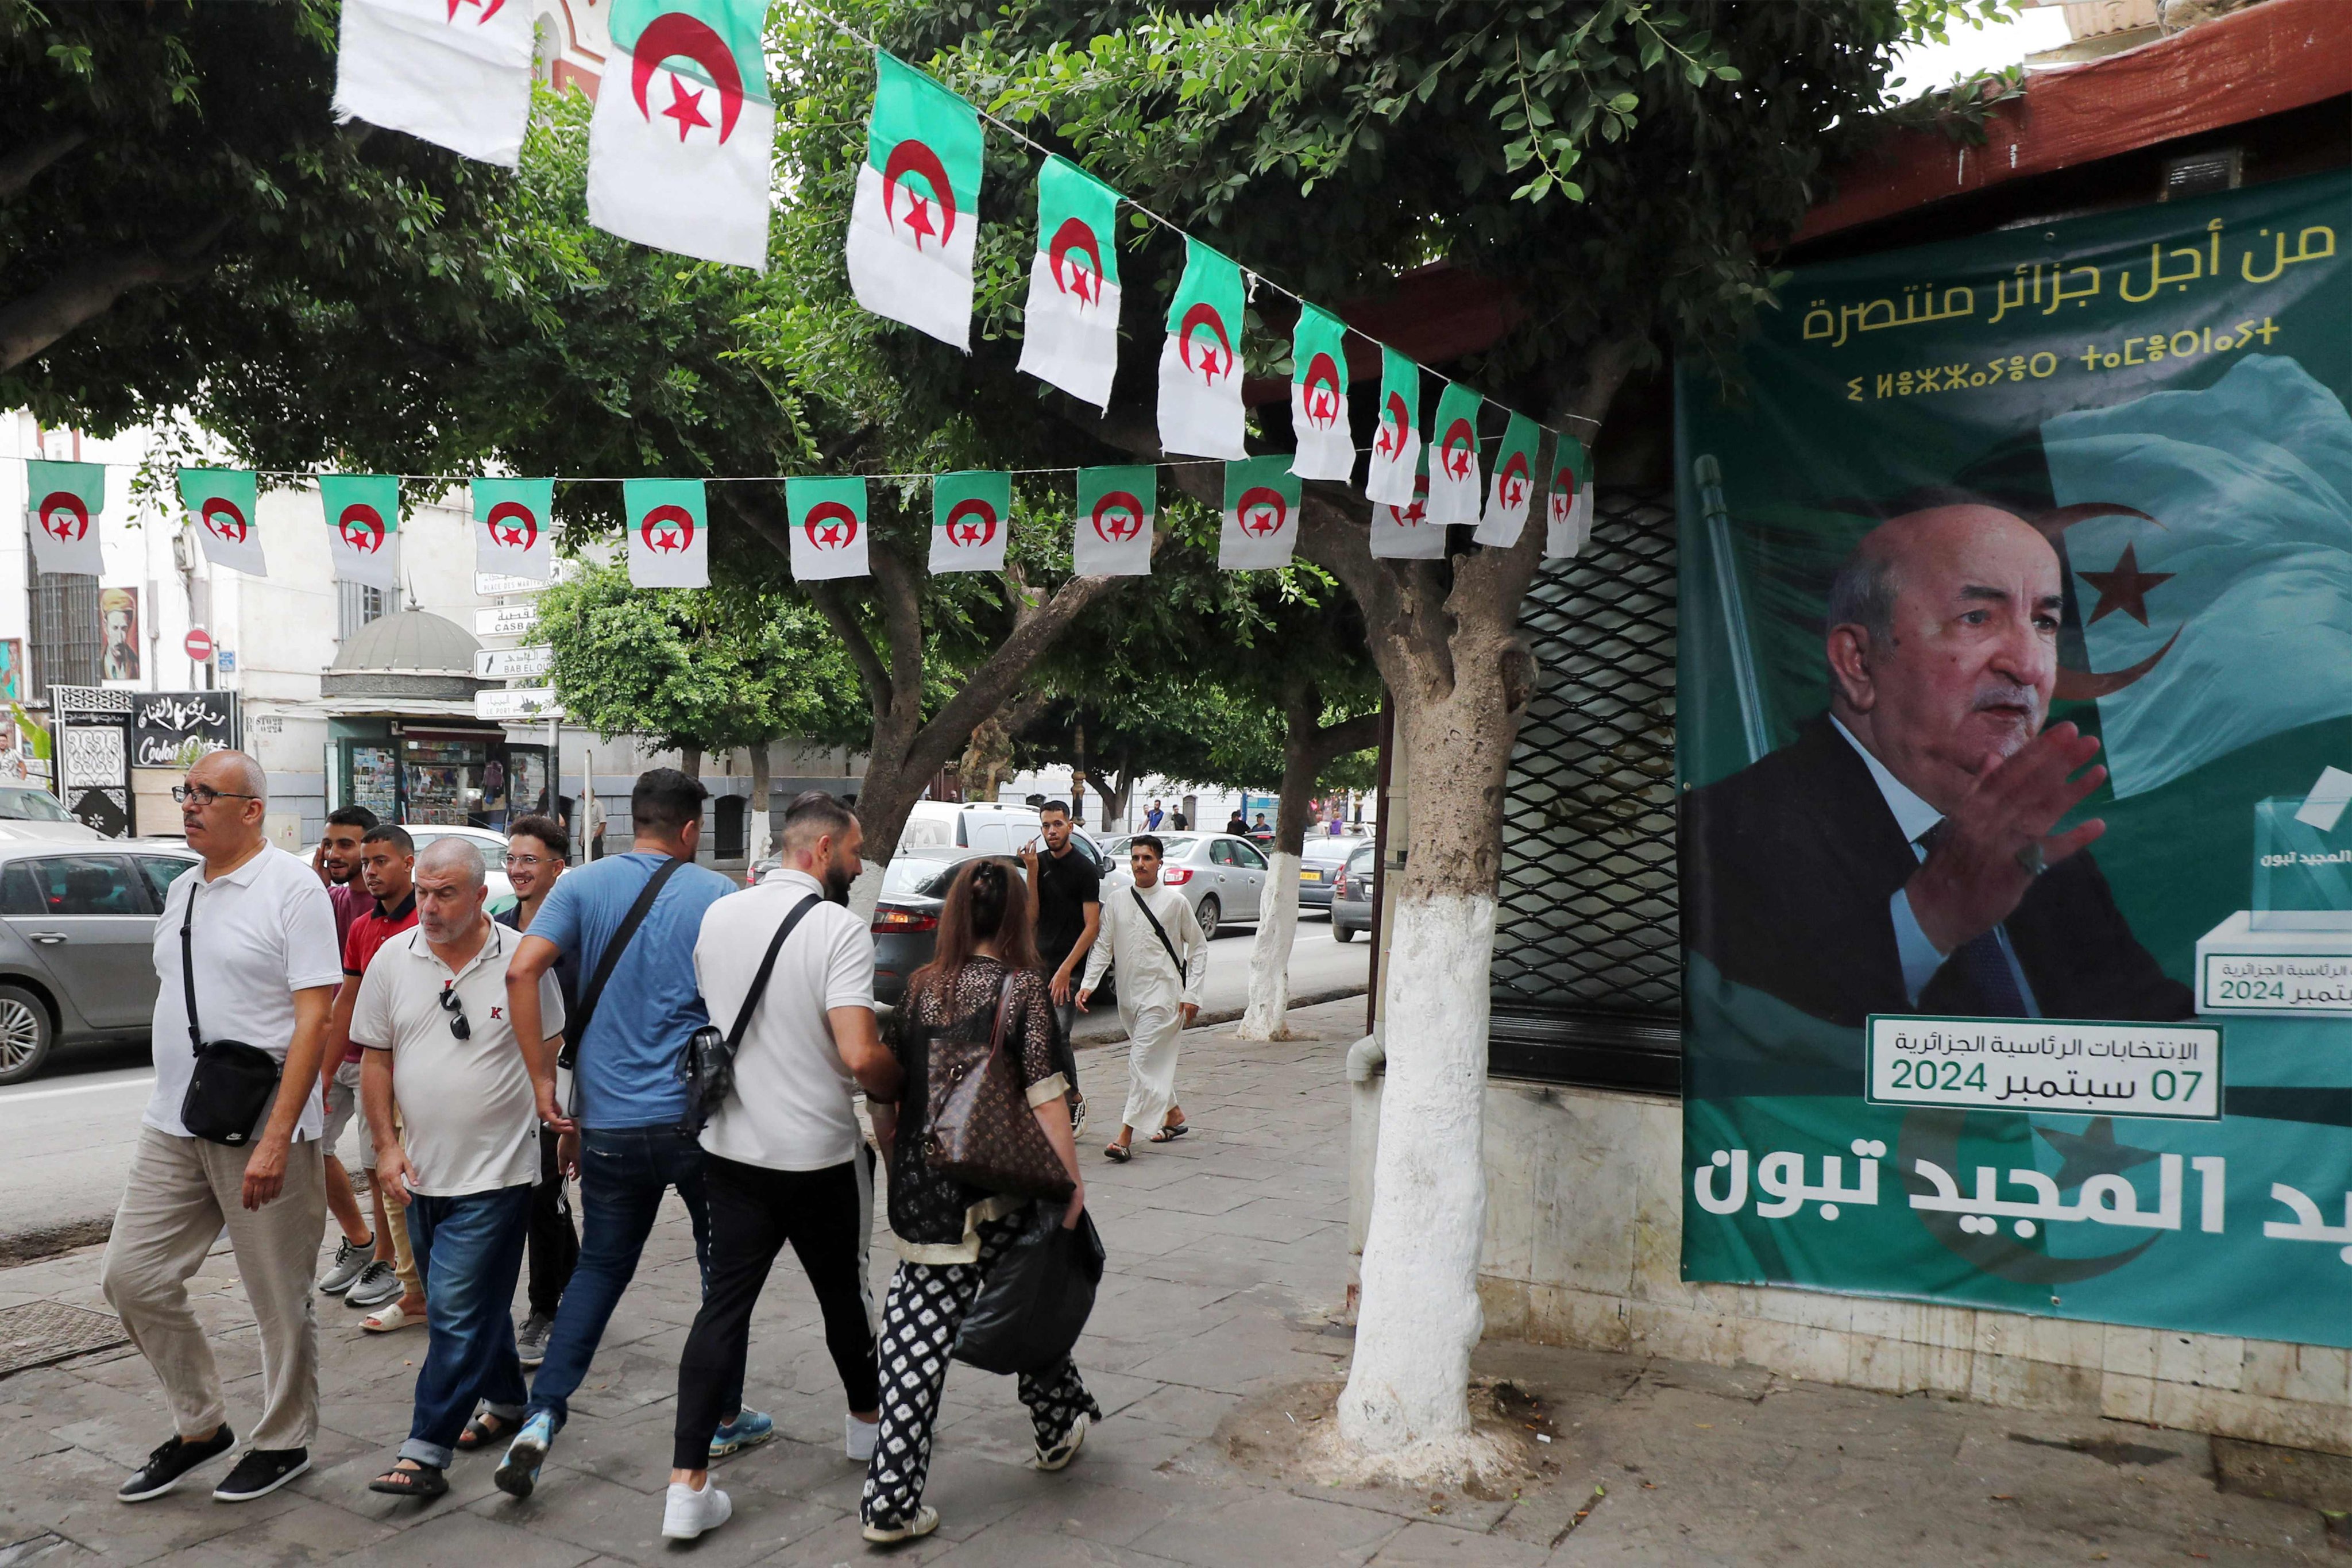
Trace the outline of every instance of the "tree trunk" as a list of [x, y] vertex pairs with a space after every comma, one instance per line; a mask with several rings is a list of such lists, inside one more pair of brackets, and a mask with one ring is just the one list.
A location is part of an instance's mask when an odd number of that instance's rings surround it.
[[763, 741], [751, 748], [751, 791], [748, 816], [746, 847], [748, 865], [754, 865], [769, 852], [772, 839], [771, 796], [772, 788], [771, 750], [770, 743]]
[[1378, 714], [1363, 715], [1325, 729], [1320, 723], [1321, 701], [1312, 685], [1297, 680], [1285, 692], [1285, 761], [1267, 887], [1252, 952], [1247, 1010], [1235, 1034], [1245, 1039], [1278, 1040], [1293, 1037], [1286, 1026], [1289, 1001], [1287, 964], [1294, 945], [1298, 909], [1299, 875], [1313, 791], [1322, 771], [1335, 758], [1378, 741]]
[[680, 755], [679, 770], [689, 778], [699, 779], [703, 758], [703, 749], [698, 745], [684, 745], [679, 748]]

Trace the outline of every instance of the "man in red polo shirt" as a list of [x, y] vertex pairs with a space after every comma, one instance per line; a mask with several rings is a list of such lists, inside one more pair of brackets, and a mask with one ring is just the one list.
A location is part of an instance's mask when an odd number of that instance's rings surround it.
[[[361, 876], [374, 905], [355, 918], [345, 938], [343, 958], [344, 982], [338, 993], [331, 1023], [329, 1059], [356, 1058], [362, 1049], [351, 1039], [350, 1026], [359, 984], [376, 952], [392, 937], [413, 928], [417, 922], [413, 888], [414, 842], [404, 828], [383, 823], [365, 832], [362, 840]], [[423, 1321], [425, 1296], [409, 1248], [403, 1208], [387, 1205], [380, 1184], [374, 1180], [372, 1139], [365, 1154], [376, 1236], [374, 1256], [344, 1295], [347, 1306], [369, 1312], [360, 1326], [371, 1332], [390, 1332]]]
[[[346, 1125], [360, 1119], [362, 1161], [373, 1161], [373, 1146], [358, 1111], [361, 1062], [324, 1052], [321, 1068], [324, 1126], [322, 1145], [329, 1211], [342, 1233], [332, 1265], [317, 1284], [322, 1293], [340, 1296], [354, 1283], [373, 1254], [378, 1238], [363, 1217], [346, 1171], [334, 1152]], [[378, 826], [378, 817], [364, 806], [344, 806], [329, 814], [312, 865], [325, 884], [335, 916], [337, 951], [340, 954], [355, 918], [373, 906], [365, 893], [361, 869], [363, 834]]]

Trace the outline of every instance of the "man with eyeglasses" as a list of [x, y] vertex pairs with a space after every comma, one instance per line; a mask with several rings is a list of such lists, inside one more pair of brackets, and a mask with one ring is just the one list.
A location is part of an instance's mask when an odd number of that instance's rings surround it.
[[[416, 917], [413, 880], [415, 842], [405, 829], [394, 824], [380, 824], [362, 834], [360, 876], [373, 902], [353, 921], [343, 941], [343, 984], [338, 994], [331, 1021], [330, 1051], [340, 1058], [359, 1063], [364, 1051], [349, 1033], [357, 993], [372, 960], [387, 941], [415, 927]], [[375, 1180], [373, 1141], [363, 1138], [362, 1163], [371, 1175], [370, 1191], [376, 1237], [374, 1256], [345, 1292], [346, 1306], [365, 1313], [360, 1328], [369, 1333], [390, 1333], [424, 1322], [425, 1289], [414, 1262], [404, 1208], [388, 1198], [382, 1183]]]
[[[528, 1314], [517, 1336], [518, 1352], [526, 1370], [541, 1366], [560, 1300], [575, 1267], [579, 1251], [560, 1153], [562, 1136], [543, 1124], [540, 1131], [541, 1161], [539, 1184], [534, 1188], [528, 1238]], [[518, 932], [527, 931], [567, 864], [572, 842], [564, 827], [551, 816], [535, 814], [516, 818], [508, 827], [509, 848], [503, 865], [519, 902], [493, 918]], [[568, 1010], [576, 1001], [578, 983], [577, 953], [566, 949], [558, 955], [552, 971]]]
[[478, 847], [455, 835], [428, 845], [415, 867], [416, 929], [386, 943], [360, 983], [351, 1032], [366, 1048], [362, 1094], [382, 1185], [407, 1209], [417, 1268], [427, 1289], [427, 1350], [416, 1381], [412, 1430], [394, 1467], [369, 1483], [373, 1491], [429, 1500], [447, 1492], [446, 1472], [457, 1451], [479, 1447], [520, 1422], [529, 1396], [517, 1353], [510, 1308], [521, 1266], [532, 1191], [539, 1171], [539, 1084], [551, 1085], [564, 1014], [562, 998], [551, 973], [538, 986], [539, 1038], [518, 1039], [510, 1017], [505, 970], [520, 940], [486, 916], [487, 868]]

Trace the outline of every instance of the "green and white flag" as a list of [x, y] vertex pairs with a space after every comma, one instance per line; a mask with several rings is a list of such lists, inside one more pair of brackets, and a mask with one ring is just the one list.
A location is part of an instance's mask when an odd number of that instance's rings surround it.
[[470, 481], [470, 499], [476, 531], [476, 570], [480, 573], [512, 575], [546, 583], [551, 579], [554, 532], [551, 511], [552, 479], [486, 479]]
[[632, 586], [692, 588], [709, 587], [709, 545], [705, 483], [698, 479], [639, 479], [624, 481], [628, 573]]
[[99, 521], [105, 500], [105, 470], [101, 464], [30, 459], [26, 461], [28, 510], [36, 569], [40, 572], [100, 575], [103, 569]]
[[968, 471], [937, 475], [932, 481], [934, 511], [929, 565], [933, 573], [1001, 571], [1004, 566], [1012, 509], [1010, 473]]
[[1370, 539], [1370, 552], [1375, 558], [1425, 560], [1443, 559], [1446, 552], [1446, 530], [1428, 522], [1426, 499], [1429, 486], [1427, 451], [1423, 447], [1419, 453], [1414, 495], [1405, 506], [1376, 501], [1372, 506]]
[[414, 135], [471, 158], [516, 168], [530, 110], [533, 77], [534, 11], [517, 0], [342, 0], [334, 107], [339, 121], [354, 118]]
[[1301, 480], [1283, 456], [1273, 455], [1228, 463], [1224, 469], [1223, 511], [1219, 551], [1220, 570], [1277, 569], [1290, 564], [1297, 534], [1301, 499]]
[[863, 478], [835, 479], [788, 479], [787, 505], [791, 521], [791, 567], [794, 580], [804, 582], [868, 575], [867, 484]]
[[325, 520], [331, 530], [331, 552], [337, 579], [390, 590], [400, 584], [394, 547], [399, 526], [398, 479], [381, 475], [331, 475], [320, 478], [320, 494]]
[[1346, 328], [1337, 319], [1311, 306], [1303, 306], [1294, 332], [1292, 407], [1296, 450], [1291, 471], [1302, 479], [1346, 481], [1352, 477], [1356, 457], [1349, 414], [1349, 379], [1344, 350]]
[[1159, 435], [1164, 451], [1237, 460], [1246, 457], [1239, 348], [1245, 299], [1241, 271], [1236, 264], [1187, 236], [1187, 262], [1167, 317], [1168, 334], [1159, 365]]
[[1507, 548], [1519, 542], [1531, 510], [1541, 428], [1525, 416], [1512, 411], [1492, 472], [1485, 510], [1474, 537], [1475, 542], [1488, 547]]
[[182, 468], [176, 477], [182, 502], [196, 522], [199, 544], [208, 563], [255, 576], [267, 576], [265, 559], [256, 525], [257, 481], [254, 471]]
[[863, 308], [969, 352], [974, 245], [977, 226], [983, 140], [974, 108], [925, 74], [877, 49], [877, 75], [866, 162], [859, 171], [846, 243], [847, 272], [855, 298]]
[[1366, 486], [1367, 496], [1374, 501], [1399, 508], [1422, 504], [1427, 491], [1427, 470], [1419, 425], [1420, 377], [1418, 363], [1384, 345], [1381, 408]]
[[1476, 426], [1484, 399], [1479, 394], [1459, 384], [1449, 383], [1441, 397], [1432, 432], [1433, 457], [1430, 470], [1429, 521], [1439, 525], [1475, 525], [1480, 520], [1482, 481]]
[[1553, 559], [1573, 559], [1590, 539], [1593, 520], [1591, 483], [1591, 457], [1580, 439], [1564, 434], [1558, 437], [1548, 502], [1545, 556]]
[[1107, 411], [1117, 364], [1119, 292], [1114, 226], [1118, 194], [1056, 154], [1047, 159], [1039, 174], [1037, 247], [1024, 315], [1024, 338], [1018, 368]]
[[765, 79], [762, 40], [766, 0], [614, 0], [609, 21], [612, 46], [590, 127], [587, 199], [590, 222], [626, 239], [684, 255], [764, 270], [770, 219], [770, 173], [776, 115]]
[[1157, 468], [1150, 466], [1086, 468], [1079, 472], [1074, 549], [1074, 570], [1076, 575], [1141, 575], [1150, 574], [1156, 497]]

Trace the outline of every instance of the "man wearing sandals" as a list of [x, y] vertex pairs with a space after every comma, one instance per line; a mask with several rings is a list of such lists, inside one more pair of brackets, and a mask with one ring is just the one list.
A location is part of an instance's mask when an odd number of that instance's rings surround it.
[[362, 1074], [362, 1105], [377, 1152], [376, 1175], [394, 1202], [405, 1201], [415, 1259], [426, 1288], [427, 1351], [416, 1381], [412, 1430], [393, 1468], [369, 1483], [378, 1492], [431, 1500], [447, 1491], [446, 1471], [457, 1449], [478, 1447], [486, 1433], [471, 1417], [478, 1403], [509, 1429], [522, 1418], [528, 1399], [511, 1320], [535, 1182], [540, 1174], [538, 1084], [551, 1085], [563, 1015], [561, 991], [551, 972], [541, 976], [539, 1001], [543, 1038], [519, 1042], [509, 1020], [505, 972], [518, 937], [488, 919], [485, 861], [472, 844], [453, 837], [430, 844], [415, 865], [417, 929], [386, 942], [369, 966], [353, 1006], [350, 1034], [367, 1049]]
[[1190, 904], [1181, 894], [1160, 883], [1162, 841], [1147, 833], [1129, 840], [1132, 885], [1106, 891], [1101, 903], [1103, 936], [1092, 948], [1076, 1003], [1081, 1012], [1114, 962], [1118, 969], [1118, 1009], [1130, 1038], [1130, 1087], [1122, 1126], [1104, 1154], [1118, 1163], [1129, 1159], [1135, 1128], [1151, 1128], [1150, 1142], [1164, 1143], [1184, 1135], [1189, 1127], [1174, 1098], [1179, 1037], [1198, 1013], [1208, 948]]

